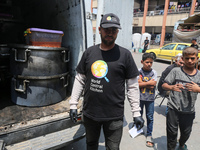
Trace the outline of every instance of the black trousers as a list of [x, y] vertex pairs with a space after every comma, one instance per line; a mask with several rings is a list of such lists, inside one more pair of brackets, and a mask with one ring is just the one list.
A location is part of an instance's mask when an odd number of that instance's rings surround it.
[[146, 48], [144, 45], [144, 48], [142, 52], [143, 53], [145, 53], [147, 49], [147, 45]]
[[168, 150], [174, 150], [176, 146], [177, 141], [178, 125], [180, 129], [180, 134], [179, 145], [182, 146], [184, 145], [189, 138], [192, 130], [193, 121], [195, 117], [195, 113], [189, 114], [184, 114], [174, 110], [170, 108], [168, 109], [167, 118], [167, 146]]
[[100, 135], [101, 127], [103, 127], [104, 137], [105, 135], [105, 142], [106, 150], [119, 150], [123, 129], [123, 118], [118, 120], [104, 121], [101, 122], [95, 121], [85, 116], [84, 117], [84, 124], [86, 131], [86, 136], [87, 150], [98, 150], [99, 139]]

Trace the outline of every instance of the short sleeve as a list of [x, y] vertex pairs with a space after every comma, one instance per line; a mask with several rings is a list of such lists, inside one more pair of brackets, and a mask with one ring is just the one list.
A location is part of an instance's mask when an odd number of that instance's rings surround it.
[[76, 69], [76, 70], [78, 73], [86, 75], [86, 56], [87, 58], [86, 50], [83, 54], [81, 59]]
[[171, 85], [175, 82], [176, 71], [175, 68], [171, 70], [164, 80], [164, 82], [165, 82]]
[[152, 78], [153, 79], [155, 80], [153, 81], [157, 81], [157, 72], [154, 70], [153, 69], [154, 74]]
[[139, 74], [139, 72], [134, 60], [130, 52], [129, 52], [127, 56], [126, 63], [126, 73], [125, 77], [126, 79], [130, 79], [134, 77], [137, 77]]

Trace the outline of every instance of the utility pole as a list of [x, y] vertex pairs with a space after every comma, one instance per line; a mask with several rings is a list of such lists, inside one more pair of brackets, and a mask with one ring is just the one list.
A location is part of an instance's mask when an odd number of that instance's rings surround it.
[[196, 0], [192, 0], [192, 3], [190, 11], [190, 16], [194, 14], [195, 7], [196, 3]]
[[142, 34], [145, 33], [145, 27], [146, 21], [146, 17], [148, 9], [148, 0], [145, 0], [144, 10], [143, 21], [142, 30]]
[[165, 37], [166, 23], [167, 16], [169, 4], [170, 0], [165, 0], [165, 6], [163, 20], [162, 28], [161, 37], [160, 46], [161, 48], [164, 44]]

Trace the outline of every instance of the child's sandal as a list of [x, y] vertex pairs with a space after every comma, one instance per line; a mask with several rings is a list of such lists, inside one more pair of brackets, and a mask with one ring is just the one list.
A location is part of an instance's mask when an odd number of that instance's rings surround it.
[[152, 136], [147, 136], [146, 139], [146, 146], [149, 147], [154, 147], [154, 144]]

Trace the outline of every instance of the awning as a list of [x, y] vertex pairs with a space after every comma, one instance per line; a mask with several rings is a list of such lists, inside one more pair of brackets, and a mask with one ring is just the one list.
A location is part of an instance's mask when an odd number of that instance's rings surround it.
[[[200, 24], [200, 13], [196, 13], [196, 14], [190, 16], [186, 18], [180, 19], [182, 20], [177, 21], [174, 27], [173, 36], [173, 42], [183, 42], [190, 43], [192, 38], [197, 38], [197, 42], [199, 42], [200, 40], [200, 29], [196, 26], [199, 26]], [[194, 26], [198, 28], [194, 28], [191, 26]]]
[[[183, 32], [178, 30], [174, 30], [173, 35], [173, 41], [176, 42], [183, 42], [190, 43], [192, 38], [198, 38], [200, 34], [200, 30], [193, 31], [189, 32]], [[198, 39], [197, 40], [198, 42]]]
[[185, 24], [190, 25], [192, 25], [200, 23], [200, 13], [195, 13], [197, 14], [194, 14], [186, 18], [184, 18], [178, 21], [179, 23], [179, 25], [187, 25]]

